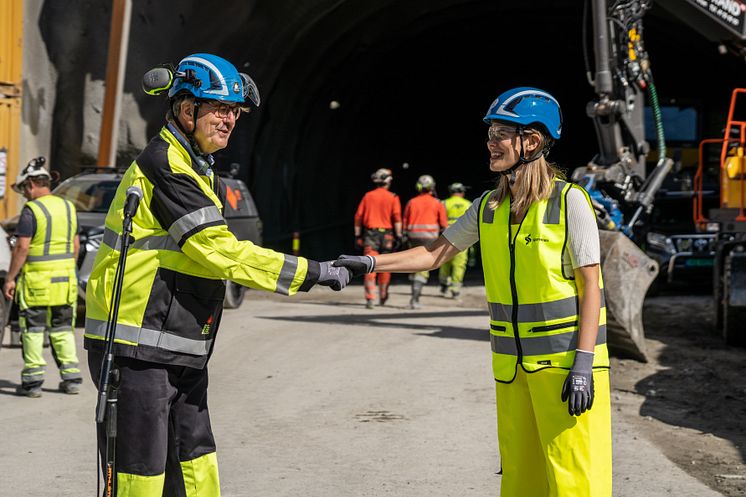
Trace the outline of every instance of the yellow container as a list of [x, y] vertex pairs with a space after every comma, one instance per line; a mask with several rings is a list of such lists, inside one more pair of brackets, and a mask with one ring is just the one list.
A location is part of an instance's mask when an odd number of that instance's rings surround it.
[[724, 174], [721, 175], [722, 181], [722, 201], [723, 207], [732, 208], [746, 207], [744, 200], [746, 196], [746, 157], [744, 157], [744, 148], [738, 147], [734, 155], [726, 158], [724, 166]]
[[0, 154], [5, 155], [1, 159], [5, 164], [5, 176], [0, 178], [0, 191], [3, 195], [0, 199], [0, 219], [4, 219], [18, 213], [18, 196], [9, 188], [18, 173], [21, 120], [20, 116], [21, 100], [23, 21], [23, 0], [0, 0], [0, 65]]

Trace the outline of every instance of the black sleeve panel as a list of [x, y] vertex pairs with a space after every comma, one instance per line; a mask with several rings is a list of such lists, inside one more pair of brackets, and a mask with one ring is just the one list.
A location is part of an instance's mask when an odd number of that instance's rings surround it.
[[36, 220], [31, 209], [26, 205], [22, 210], [15, 232], [16, 237], [33, 237], [36, 231]]
[[213, 178], [217, 185], [216, 193], [223, 207], [221, 211], [221, 214], [225, 215], [226, 204], [227, 198], [227, 189], [226, 185], [220, 178], [216, 173]]
[[319, 278], [320, 274], [320, 263], [314, 260], [308, 259], [308, 266], [307, 273], [305, 279], [298, 290], [301, 291], [308, 292], [317, 282]]
[[186, 174], [173, 172], [168, 161], [168, 152], [169, 144], [158, 135], [148, 145], [137, 158], [136, 162], [142, 172], [153, 185], [153, 195], [150, 208], [155, 217], [164, 229], [168, 230], [174, 222], [186, 215], [202, 208], [215, 205], [213, 201], [202, 191], [194, 178]]

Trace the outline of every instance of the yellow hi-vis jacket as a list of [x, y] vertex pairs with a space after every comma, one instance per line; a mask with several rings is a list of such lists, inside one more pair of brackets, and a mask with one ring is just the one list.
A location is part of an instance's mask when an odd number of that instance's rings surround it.
[[448, 224], [451, 225], [468, 210], [472, 203], [472, 202], [462, 197], [456, 196], [452, 196], [442, 202], [445, 206], [448, 219]]
[[77, 233], [77, 217], [74, 205], [69, 201], [53, 194], [48, 194], [26, 203], [34, 216], [36, 224], [36, 230], [30, 242], [27, 258], [22, 268], [17, 286], [16, 297], [20, 311], [35, 306], [47, 306], [70, 305], [76, 303], [77, 289], [76, 262], [74, 258], [74, 239]]
[[[519, 364], [528, 374], [549, 367], [569, 369], [573, 364], [578, 337], [579, 307], [578, 292], [573, 274], [565, 274], [562, 262], [567, 240], [567, 220], [566, 195], [570, 188], [581, 188], [556, 179], [550, 198], [532, 203], [519, 226], [510, 226], [510, 201], [506, 199], [493, 211], [488, 204], [492, 194], [485, 195], [480, 206], [479, 232], [490, 317], [490, 329], [494, 378], [500, 382], [513, 382]], [[598, 335], [593, 368], [609, 368], [606, 344], [606, 311], [603, 296], [603, 282], [599, 277], [602, 296]]]
[[103, 243], [96, 257], [86, 290], [85, 348], [103, 348], [114, 280], [120, 252], [123, 212], [127, 188], [134, 185], [142, 189], [143, 197], [133, 220], [132, 242], [127, 256], [115, 337], [115, 354], [147, 361], [203, 368], [210, 356], [222, 311], [226, 278], [251, 288], [277, 292], [288, 295], [307, 290], [318, 280], [319, 266], [317, 262], [264, 249], [248, 241], [238, 241], [228, 229], [222, 213], [226, 189], [217, 176], [204, 169], [199, 169], [198, 160], [185, 140], [168, 124], [147, 146], [124, 174], [106, 218]]

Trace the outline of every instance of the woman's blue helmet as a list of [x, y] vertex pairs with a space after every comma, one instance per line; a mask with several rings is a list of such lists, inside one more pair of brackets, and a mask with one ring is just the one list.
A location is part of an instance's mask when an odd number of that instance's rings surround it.
[[522, 126], [529, 126], [539, 124], [556, 140], [560, 138], [562, 125], [562, 116], [559, 104], [553, 96], [542, 90], [530, 87], [519, 87], [504, 92], [491, 104], [487, 113], [483, 119], [485, 123], [489, 124], [493, 121], [512, 123]]
[[186, 56], [179, 64], [173, 75], [173, 83], [168, 92], [169, 99], [183, 92], [188, 92], [198, 99], [213, 100], [243, 104], [250, 102], [257, 108], [260, 104], [260, 98], [257, 86], [247, 74], [238, 72], [234, 65], [219, 56], [202, 53]]

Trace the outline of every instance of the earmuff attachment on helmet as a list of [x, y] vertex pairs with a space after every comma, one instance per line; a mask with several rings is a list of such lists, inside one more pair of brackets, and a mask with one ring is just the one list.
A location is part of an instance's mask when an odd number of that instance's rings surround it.
[[146, 72], [142, 81], [142, 88], [145, 93], [156, 96], [168, 92], [169, 99], [183, 93], [188, 93], [201, 100], [215, 100], [223, 102], [234, 102], [249, 107], [249, 102], [255, 107], [259, 107], [261, 100], [257, 85], [248, 74], [238, 72], [232, 64], [226, 60], [211, 54], [193, 54], [183, 59], [176, 68], [169, 64], [163, 64]]

